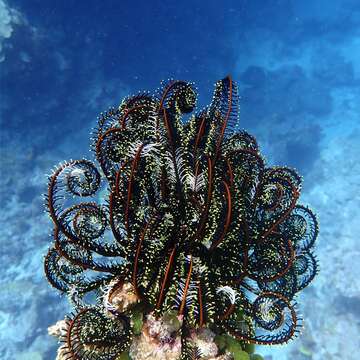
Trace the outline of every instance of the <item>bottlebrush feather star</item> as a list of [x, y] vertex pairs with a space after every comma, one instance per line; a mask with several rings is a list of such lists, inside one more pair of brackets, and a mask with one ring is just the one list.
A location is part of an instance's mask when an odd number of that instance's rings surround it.
[[[229, 76], [216, 83], [212, 102], [207, 108], [191, 116], [187, 122], [182, 122], [182, 115], [194, 111], [197, 95], [193, 84], [183, 81], [168, 80], [154, 94], [142, 93], [124, 99], [119, 107], [101, 114], [93, 140], [93, 149], [101, 171], [91, 161], [83, 159], [61, 163], [49, 178], [46, 206], [54, 226], [54, 243], [45, 258], [45, 272], [50, 284], [62, 292], [71, 295], [76, 312], [67, 319], [63, 339], [67, 359], [114, 359], [128, 347], [132, 339], [131, 319], [133, 306], [140, 306], [144, 314], [153, 314], [158, 318], [169, 312], [175, 312], [182, 321], [180, 331], [183, 359], [199, 357], [199, 349], [191, 348], [188, 340], [193, 329], [208, 327], [217, 334], [228, 334], [239, 340], [260, 344], [282, 344], [295, 336], [301, 324], [294, 301], [295, 294], [308, 285], [317, 273], [318, 266], [312, 250], [318, 231], [317, 219], [308, 207], [297, 204], [301, 188], [301, 177], [292, 169], [285, 167], [266, 167], [255, 138], [238, 128], [238, 87]], [[102, 204], [91, 201], [78, 202], [74, 200], [93, 196], [105, 181], [107, 194]], [[122, 302], [117, 295], [131, 294], [133, 301]], [[95, 303], [87, 304], [88, 292], [97, 295]]]

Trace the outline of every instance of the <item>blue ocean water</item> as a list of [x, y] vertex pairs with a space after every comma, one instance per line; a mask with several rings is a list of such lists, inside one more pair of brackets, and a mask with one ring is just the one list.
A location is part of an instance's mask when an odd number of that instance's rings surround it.
[[96, 123], [97, 115], [111, 106], [117, 106], [124, 96], [143, 90], [156, 89], [161, 80], [169, 77], [193, 81], [198, 86], [200, 107], [210, 101], [215, 81], [229, 74], [240, 84], [240, 126], [255, 136], [269, 164], [286, 165], [297, 169], [304, 178], [301, 202], [314, 208], [320, 220], [320, 234], [316, 249], [321, 269], [320, 274], [298, 299], [305, 325], [300, 336], [286, 346], [258, 347], [257, 352], [263, 354], [267, 360], [305, 360], [358, 359], [360, 346], [360, 247], [358, 237], [360, 230], [360, 2], [356, 0], [284, 0], [162, 1], [0, 0], [0, 272], [0, 360], [55, 359], [57, 344], [47, 333], [47, 327], [63, 317], [69, 309], [66, 300], [49, 287], [43, 273], [43, 257], [50, 243], [51, 224], [44, 212], [42, 195], [46, 190], [47, 176], [55, 164], [70, 158], [89, 157], [89, 133]]

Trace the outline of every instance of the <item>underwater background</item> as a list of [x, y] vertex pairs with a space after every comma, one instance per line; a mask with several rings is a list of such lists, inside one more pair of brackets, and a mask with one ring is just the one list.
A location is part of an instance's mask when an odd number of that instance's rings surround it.
[[0, 0], [0, 347], [0, 360], [55, 359], [58, 343], [47, 334], [47, 327], [63, 317], [70, 309], [65, 299], [49, 286], [43, 272], [43, 257], [50, 243], [51, 223], [44, 211], [42, 194], [46, 192], [47, 176], [59, 161], [84, 157], [94, 159], [89, 152], [90, 134], [100, 112], [119, 104], [124, 96], [143, 90], [155, 90], [162, 79], [172, 78], [194, 81], [199, 91], [199, 108], [209, 103], [215, 82], [229, 74], [238, 82], [240, 95], [240, 126], [256, 137], [269, 165], [286, 165], [297, 169], [304, 179], [300, 202], [313, 208], [320, 222], [320, 233], [315, 251], [320, 262], [320, 274], [297, 298], [305, 323], [301, 336], [286, 345], [269, 347], [258, 346], [256, 351], [269, 360], [307, 360], [358, 359], [360, 351], [360, 163], [360, 2], [356, 0], [262, 0], [183, 1]]

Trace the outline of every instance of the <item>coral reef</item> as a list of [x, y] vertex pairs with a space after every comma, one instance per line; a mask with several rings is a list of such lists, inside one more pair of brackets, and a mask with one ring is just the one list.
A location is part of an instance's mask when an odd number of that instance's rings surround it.
[[0, 0], [0, 63], [5, 60], [5, 56], [3, 52], [3, 46], [5, 40], [11, 37], [15, 27], [23, 22], [22, 15], [18, 11], [10, 7], [7, 3], [2, 0]]
[[[194, 111], [197, 95], [192, 83], [170, 80], [153, 94], [143, 93], [124, 99], [118, 109], [112, 109], [101, 115], [93, 140], [93, 149], [101, 171], [90, 160], [72, 160], [59, 165], [50, 177], [46, 199], [47, 208], [54, 225], [54, 243], [45, 258], [45, 272], [50, 284], [68, 296], [74, 306], [74, 313], [52, 330], [64, 343], [59, 350], [59, 359], [216, 359], [257, 359], [249, 343], [269, 345], [285, 343], [298, 334], [302, 320], [296, 308], [295, 295], [312, 281], [318, 268], [312, 249], [318, 234], [318, 222], [310, 208], [297, 203], [301, 189], [301, 178], [295, 170], [285, 167], [266, 167], [255, 138], [238, 128], [238, 87], [229, 76], [216, 83], [212, 102], [208, 107], [183, 121], [181, 117]], [[100, 188], [106, 195], [99, 204], [94, 201], [77, 202], [76, 199], [93, 196]]]

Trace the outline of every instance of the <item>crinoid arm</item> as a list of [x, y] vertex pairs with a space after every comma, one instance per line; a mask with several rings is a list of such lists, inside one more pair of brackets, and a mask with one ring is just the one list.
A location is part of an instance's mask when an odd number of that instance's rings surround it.
[[[74, 306], [74, 313], [66, 319], [58, 333], [63, 343], [58, 358], [79, 360], [160, 359], [194, 359], [224, 359], [238, 358], [249, 349], [248, 343], [271, 345], [286, 343], [298, 334], [302, 321], [295, 302], [296, 295], [312, 281], [319, 269], [313, 248], [319, 231], [317, 219], [312, 210], [298, 203], [302, 180], [295, 170], [284, 166], [267, 166], [255, 138], [239, 127], [239, 110], [238, 87], [229, 76], [216, 83], [212, 103], [203, 110], [195, 111], [197, 93], [192, 83], [172, 79], [164, 82], [154, 94], [142, 93], [125, 98], [118, 107], [101, 114], [93, 137], [92, 146], [97, 163], [85, 159], [65, 162], [57, 167], [49, 178], [46, 206], [54, 226], [52, 246], [45, 257], [44, 266], [49, 283], [59, 291], [68, 295]], [[182, 116], [192, 113], [187, 121]]]

